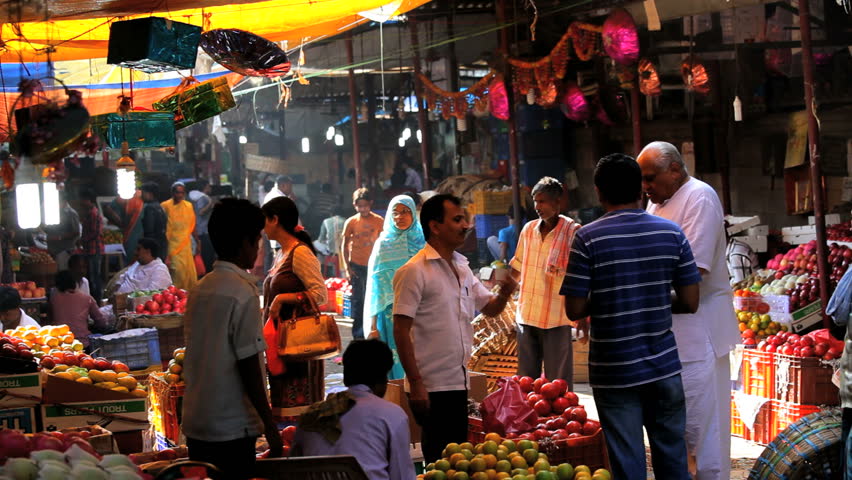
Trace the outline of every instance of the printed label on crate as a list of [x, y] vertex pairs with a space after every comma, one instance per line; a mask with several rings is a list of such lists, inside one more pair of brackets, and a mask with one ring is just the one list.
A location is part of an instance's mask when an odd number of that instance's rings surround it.
[[136, 430], [147, 428], [147, 408], [145, 399], [104, 402], [84, 403], [75, 403], [59, 405], [42, 405], [41, 410], [45, 429], [52, 427], [59, 429], [77, 426], [98, 424], [111, 431], [116, 432]]
[[[19, 406], [39, 405], [42, 394], [42, 377], [40, 373], [32, 373], [16, 375], [8, 375], [0, 376], [0, 408]], [[34, 397], [36, 399], [27, 399], [5, 394], [6, 389], [10, 394]]]
[[798, 310], [791, 313], [792, 322], [791, 323], [794, 332], [800, 332], [809, 327], [823, 320], [821, 315], [822, 309], [821, 301], [817, 300], [817, 301]]
[[36, 420], [36, 409], [31, 407], [29, 408], [22, 408], [0, 409], [0, 427], [20, 431], [24, 433], [34, 433], [37, 431]]

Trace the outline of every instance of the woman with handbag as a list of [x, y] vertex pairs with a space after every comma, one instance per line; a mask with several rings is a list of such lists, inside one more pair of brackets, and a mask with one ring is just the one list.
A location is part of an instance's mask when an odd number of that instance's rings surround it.
[[[309, 405], [324, 399], [324, 372], [323, 359], [293, 360], [279, 356], [282, 335], [289, 331], [287, 320], [314, 313], [315, 306], [325, 304], [327, 300], [327, 290], [310, 236], [299, 226], [299, 213], [296, 205], [290, 198], [282, 196], [269, 201], [262, 208], [266, 221], [265, 230], [267, 237], [281, 244], [281, 249], [263, 285], [264, 313], [268, 326], [276, 329], [278, 341], [270, 342], [268, 338], [267, 362], [270, 372], [269, 381], [272, 407], [279, 416], [290, 416], [280, 409]], [[270, 330], [265, 327], [265, 334]]]
[[393, 278], [396, 271], [425, 246], [424, 234], [418, 218], [414, 200], [409, 195], [398, 195], [391, 200], [388, 207], [383, 230], [375, 244], [369, 260], [366, 290], [364, 319], [372, 323], [365, 326], [365, 331], [369, 331], [368, 338], [378, 338], [388, 344], [393, 354], [394, 363], [388, 375], [390, 380], [403, 378], [405, 374], [398, 355], [393, 335], [393, 327], [392, 306], [394, 297], [393, 286]]

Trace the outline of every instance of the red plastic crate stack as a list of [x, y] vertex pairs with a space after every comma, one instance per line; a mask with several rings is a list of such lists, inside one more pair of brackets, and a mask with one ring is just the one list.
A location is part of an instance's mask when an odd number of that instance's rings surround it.
[[803, 405], [777, 400], [772, 400], [772, 427], [771, 438], [773, 439], [790, 425], [802, 418], [810, 414], [818, 412], [821, 408], [815, 405]]
[[804, 358], [775, 353], [775, 392], [774, 399], [802, 405], [839, 405], [839, 389], [832, 383], [833, 367], [822, 364], [819, 358], [813, 357]]
[[775, 436], [774, 431], [772, 400], [768, 401], [762, 405], [756, 416], [752, 429], [750, 429], [743, 423], [735, 402], [732, 394], [731, 403], [731, 434], [735, 436], [756, 442], [762, 444], [769, 444]]
[[743, 353], [742, 367], [743, 373], [743, 385], [744, 393], [769, 399], [773, 399], [775, 391], [774, 387], [775, 371], [774, 353], [759, 351], [755, 349], [746, 349]]

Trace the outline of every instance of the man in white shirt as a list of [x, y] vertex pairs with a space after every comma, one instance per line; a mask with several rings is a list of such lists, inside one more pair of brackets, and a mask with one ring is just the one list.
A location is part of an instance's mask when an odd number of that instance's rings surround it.
[[254, 266], [265, 218], [259, 207], [247, 200], [228, 198], [215, 205], [209, 224], [211, 240], [219, 259], [210, 273], [201, 279], [189, 298], [185, 319], [184, 332], [187, 343], [184, 367], [186, 386], [183, 404], [182, 432], [186, 435], [190, 459], [215, 464], [223, 473], [225, 479], [254, 478], [255, 443], [260, 434], [265, 434], [271, 457], [281, 456], [283, 444], [268, 401], [263, 355], [266, 345], [263, 337], [259, 298], [255, 278], [246, 272]]
[[294, 439], [293, 456], [351, 455], [355, 457], [370, 480], [410, 480], [416, 477], [410, 453], [410, 439], [408, 417], [398, 405], [383, 399], [387, 388], [388, 374], [393, 364], [393, 355], [388, 346], [378, 339], [367, 340], [356, 340], [350, 343], [343, 355], [344, 384], [348, 387], [347, 391], [330, 395], [326, 401], [316, 404], [306, 413], [302, 415]]
[[158, 243], [152, 239], [142, 238], [138, 242], [135, 254], [136, 260], [119, 278], [116, 293], [128, 293], [143, 290], [162, 290], [171, 285], [172, 281], [169, 270], [159, 257], [160, 253]]
[[501, 281], [499, 294], [491, 294], [474, 276], [465, 257], [454, 251], [464, 243], [469, 226], [459, 199], [451, 195], [441, 194], [432, 197], [423, 204], [420, 219], [427, 245], [396, 272], [394, 279], [393, 329], [399, 357], [410, 385], [410, 404], [417, 421], [422, 428], [422, 450], [427, 463], [437, 460], [448, 443], [465, 441], [467, 433], [467, 392], [469, 381], [466, 366], [471, 356], [473, 333], [471, 323], [477, 310], [488, 316], [500, 315], [517, 284], [511, 277]]
[[16, 289], [3, 285], [0, 289], [0, 320], [3, 330], [9, 330], [14, 329], [20, 326], [31, 326], [40, 327], [39, 323], [30, 317], [20, 308], [22, 301], [19, 293]]
[[701, 275], [699, 308], [697, 313], [673, 315], [673, 328], [683, 369], [682, 373], [687, 411], [686, 437], [689, 453], [695, 457], [697, 473], [694, 478], [701, 480], [729, 479], [730, 461], [730, 377], [729, 354], [739, 340], [725, 258], [726, 242], [722, 207], [717, 194], [709, 185], [690, 176], [677, 148], [667, 142], [652, 142], [643, 149], [637, 160], [641, 168], [644, 191], [650, 201], [647, 207], [649, 213], [671, 220], [679, 225], [688, 239]]

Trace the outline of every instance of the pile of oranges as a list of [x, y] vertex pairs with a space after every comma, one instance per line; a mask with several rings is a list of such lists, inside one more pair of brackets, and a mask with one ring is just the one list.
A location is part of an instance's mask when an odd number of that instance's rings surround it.
[[183, 363], [185, 355], [185, 347], [177, 348], [173, 353], [173, 357], [170, 361], [163, 379], [170, 385], [183, 384], [184, 382], [183, 367]]
[[66, 351], [81, 352], [84, 348], [83, 344], [75, 338], [68, 325], [60, 325], [56, 326], [44, 326], [40, 327], [30, 326], [20, 326], [13, 330], [6, 330], [4, 334], [18, 339], [31, 348], [36, 358], [41, 358], [49, 354], [54, 351]]

